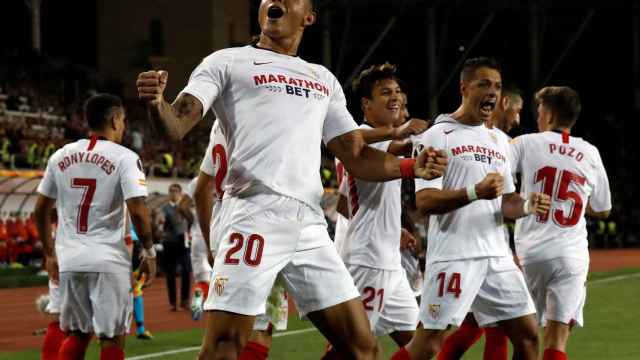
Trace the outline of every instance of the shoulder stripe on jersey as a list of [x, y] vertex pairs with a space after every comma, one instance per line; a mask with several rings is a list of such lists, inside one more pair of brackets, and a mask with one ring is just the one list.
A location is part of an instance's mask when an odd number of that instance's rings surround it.
[[95, 135], [91, 135], [89, 144], [87, 150], [89, 151], [93, 150], [97, 142], [97, 136]]
[[565, 144], [569, 144], [570, 139], [570, 135], [569, 134], [566, 130], [562, 132], [562, 142]]

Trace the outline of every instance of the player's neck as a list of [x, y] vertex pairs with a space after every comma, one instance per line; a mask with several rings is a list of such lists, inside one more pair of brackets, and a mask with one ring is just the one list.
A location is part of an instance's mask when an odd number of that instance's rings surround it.
[[293, 56], [297, 56], [298, 48], [302, 37], [297, 35], [290, 37], [278, 39], [274, 39], [262, 33], [258, 42], [256, 45], [256, 47], [264, 49], [269, 50], [282, 54]]
[[101, 131], [95, 132], [97, 131], [92, 131], [91, 133], [91, 137], [95, 137], [98, 140], [103, 140], [110, 141], [116, 143], [117, 143], [115, 133], [110, 131]]
[[376, 117], [370, 116], [365, 115], [365, 121], [364, 119], [365, 124], [366, 124], [374, 128], [386, 128], [390, 129], [393, 128], [393, 124], [385, 124], [384, 122], [380, 121], [376, 121]]
[[551, 126], [549, 130], [550, 131], [560, 133], [566, 133], [570, 134], [571, 133], [571, 129], [570, 127], [560, 126]]
[[461, 105], [455, 112], [450, 115], [452, 117], [457, 121], [462, 124], [472, 126], [477, 126], [482, 125], [484, 121], [475, 117], [472, 113], [468, 111]]

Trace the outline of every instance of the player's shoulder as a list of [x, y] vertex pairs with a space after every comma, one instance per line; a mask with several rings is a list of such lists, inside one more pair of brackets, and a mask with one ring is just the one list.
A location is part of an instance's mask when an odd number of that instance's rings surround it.
[[241, 47], [233, 47], [216, 50], [204, 58], [202, 61], [203, 64], [212, 65], [216, 63], [225, 62], [231, 62], [235, 58], [244, 54], [248, 56], [250, 51], [250, 47], [246, 46]]
[[439, 136], [444, 135], [448, 135], [459, 129], [460, 129], [460, 123], [448, 114], [440, 114], [435, 120], [433, 125], [425, 132], [424, 131], [425, 136], [431, 136], [435, 135]]

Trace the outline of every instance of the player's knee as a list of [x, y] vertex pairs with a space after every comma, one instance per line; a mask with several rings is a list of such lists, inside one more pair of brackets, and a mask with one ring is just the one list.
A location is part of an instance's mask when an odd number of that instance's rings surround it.
[[538, 335], [536, 329], [526, 329], [520, 333], [519, 336], [514, 339], [512, 339], [512, 343], [514, 347], [525, 349], [538, 349], [539, 343]]
[[203, 345], [198, 355], [198, 360], [234, 360], [238, 358], [244, 347], [244, 345], [240, 345], [240, 343], [234, 339], [229, 339], [225, 340], [221, 339], [209, 346]]
[[363, 337], [357, 341], [353, 342], [351, 347], [352, 357], [356, 359], [362, 360], [377, 359], [379, 353], [382, 353], [378, 343], [374, 337], [371, 335], [369, 336]]

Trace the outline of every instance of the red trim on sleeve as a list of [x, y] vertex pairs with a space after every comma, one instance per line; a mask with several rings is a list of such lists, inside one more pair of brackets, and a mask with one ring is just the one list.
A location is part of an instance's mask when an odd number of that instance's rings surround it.
[[89, 151], [93, 150], [97, 142], [97, 138], [96, 135], [91, 135], [90, 140], [89, 146], [88, 146], [87, 150]]

